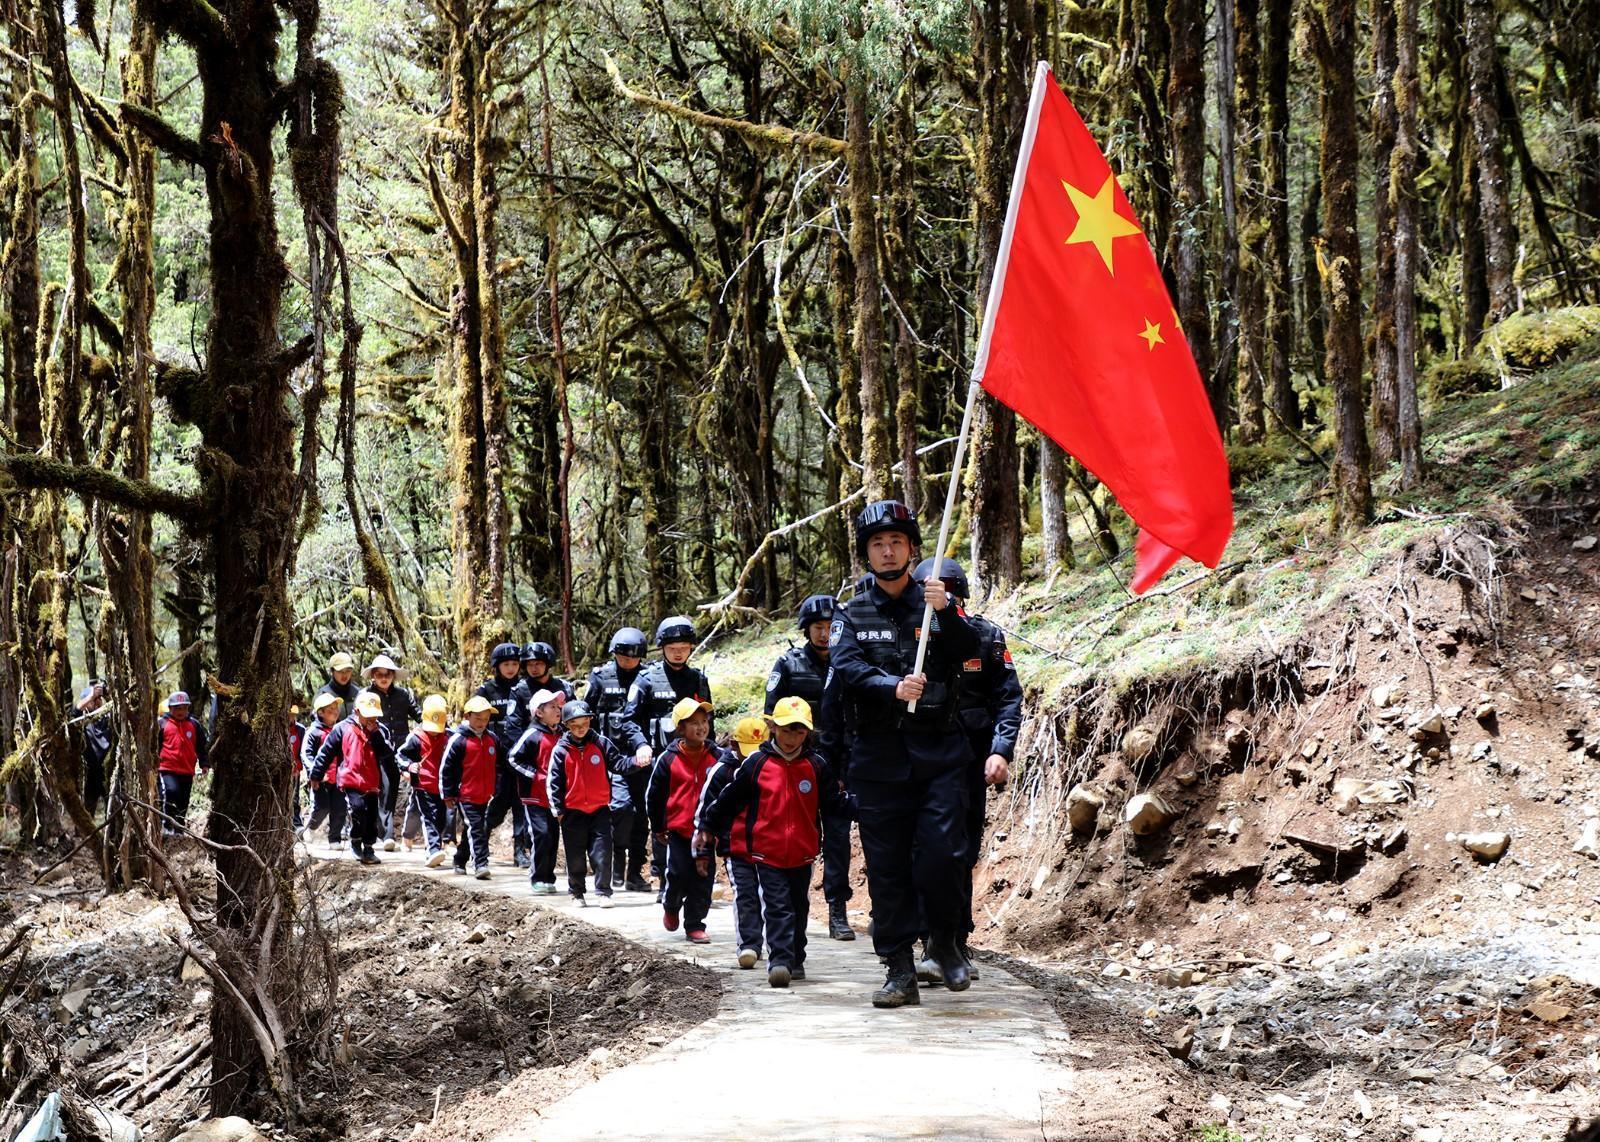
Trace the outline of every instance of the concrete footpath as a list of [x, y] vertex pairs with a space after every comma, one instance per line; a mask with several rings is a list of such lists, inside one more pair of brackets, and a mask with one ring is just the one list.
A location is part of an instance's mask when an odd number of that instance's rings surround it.
[[[613, 1138], [696, 1139], [742, 1137], [841, 1139], [940, 1137], [948, 1139], [1038, 1138], [1051, 1109], [1070, 1088], [1072, 1076], [1061, 1060], [1067, 1035], [1046, 999], [1030, 986], [986, 963], [980, 980], [961, 995], [924, 987], [921, 1007], [889, 1011], [872, 1009], [869, 994], [882, 983], [883, 971], [865, 935], [865, 900], [853, 900], [852, 918], [861, 934], [855, 942], [833, 941], [813, 918], [806, 965], [808, 979], [783, 990], [768, 987], [764, 963], [743, 971], [736, 964], [731, 903], [716, 901], [707, 924], [713, 943], [696, 946], [663, 929], [655, 896], [618, 891], [611, 909], [578, 906], [567, 896], [532, 896], [526, 873], [496, 859], [488, 882], [424, 867], [419, 853], [382, 853], [382, 872], [412, 871], [466, 890], [514, 896], [724, 973], [725, 993], [717, 1015], [653, 1055], [608, 1073], [553, 1105], [521, 1128], [500, 1132], [499, 1141]], [[329, 856], [318, 841], [315, 856]]]

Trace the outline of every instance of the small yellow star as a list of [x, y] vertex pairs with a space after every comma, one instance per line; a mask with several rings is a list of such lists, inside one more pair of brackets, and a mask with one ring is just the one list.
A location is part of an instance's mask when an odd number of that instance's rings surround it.
[[1078, 220], [1071, 235], [1065, 239], [1065, 244], [1092, 243], [1100, 254], [1108, 271], [1114, 274], [1112, 249], [1114, 238], [1139, 235], [1142, 231], [1134, 222], [1117, 213], [1114, 199], [1115, 177], [1109, 174], [1098, 191], [1093, 197], [1063, 180], [1062, 184], [1078, 215]]
[[1146, 340], [1148, 349], [1153, 351], [1157, 344], [1164, 344], [1165, 341], [1160, 331], [1160, 323], [1154, 323], [1145, 318], [1145, 329], [1137, 335]]

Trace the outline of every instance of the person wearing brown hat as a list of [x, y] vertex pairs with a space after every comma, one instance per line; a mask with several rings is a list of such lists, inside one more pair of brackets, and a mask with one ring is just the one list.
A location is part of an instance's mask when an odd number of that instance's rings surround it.
[[348, 653], [341, 651], [332, 655], [327, 663], [328, 677], [316, 693], [330, 693], [339, 698], [343, 706], [341, 714], [347, 717], [360, 690], [355, 680], [355, 661]]
[[[379, 653], [361, 673], [368, 691], [378, 696], [382, 710], [381, 719], [392, 742], [403, 743], [410, 734], [412, 724], [422, 722], [422, 713], [414, 693], [398, 683], [403, 670], [390, 655]], [[393, 817], [401, 784], [399, 767], [384, 767], [378, 819], [378, 835], [386, 852], [397, 848]]]

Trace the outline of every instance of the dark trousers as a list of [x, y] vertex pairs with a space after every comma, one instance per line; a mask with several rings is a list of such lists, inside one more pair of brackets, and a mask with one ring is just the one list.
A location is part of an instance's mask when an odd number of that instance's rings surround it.
[[338, 843], [345, 830], [347, 812], [345, 799], [341, 791], [328, 780], [324, 780], [312, 792], [312, 811], [307, 827], [314, 831], [326, 820], [328, 824], [328, 839], [330, 844]]
[[967, 842], [962, 858], [967, 872], [963, 882], [963, 919], [956, 932], [962, 937], [975, 930], [972, 901], [972, 880], [976, 865], [980, 858], [985, 832], [988, 787], [984, 779], [984, 760], [988, 755], [986, 750], [969, 773], [968, 795], [969, 801], [966, 823]]
[[851, 844], [850, 838], [851, 818], [848, 813], [832, 813], [824, 812], [821, 817], [821, 837], [824, 897], [829, 905], [842, 907], [851, 899], [850, 874]]
[[427, 836], [422, 819], [423, 807], [419, 798], [423, 791], [415, 784], [415, 780], [408, 778], [405, 799], [405, 806], [399, 831], [400, 836], [405, 839], [415, 840]]
[[293, 829], [298, 832], [303, 826], [304, 822], [303, 807], [305, 799], [305, 788], [297, 771], [291, 784], [291, 817]]
[[554, 884], [559, 832], [555, 818], [546, 806], [536, 804], [524, 803], [522, 807], [531, 844], [530, 884]]
[[762, 915], [766, 930], [769, 968], [781, 965], [789, 967], [802, 966], [805, 961], [807, 940], [806, 929], [809, 913], [809, 890], [813, 867], [811, 862], [797, 868], [785, 869], [759, 864], [754, 865], [759, 885]]
[[636, 815], [635, 811], [630, 804], [627, 808], [612, 807], [613, 873], [613, 885], [623, 885], [626, 880]]
[[682, 913], [683, 927], [686, 932], [702, 931], [710, 908], [714, 878], [714, 859], [707, 864], [707, 872], [703, 875], [697, 870], [691, 839], [670, 833], [667, 843], [667, 860], [664, 887], [664, 907], [668, 913]]
[[161, 771], [158, 775], [161, 811], [169, 820], [163, 823], [163, 830], [168, 833], [185, 827], [194, 777], [190, 775]]
[[401, 772], [397, 762], [392, 759], [386, 761], [380, 760], [381, 780], [380, 785], [377, 828], [379, 837], [386, 840], [393, 837], [393, 818], [401, 783]]
[[352, 851], [359, 853], [371, 851], [378, 835], [381, 792], [368, 793], [350, 789], [343, 790], [350, 824], [350, 843]]
[[622, 813], [613, 813], [615, 850], [614, 858], [623, 868], [625, 880], [641, 881], [645, 879], [646, 860], [651, 860], [652, 873], [656, 869], [652, 856], [652, 839], [644, 806], [650, 769], [631, 769], [624, 777], [634, 808]]
[[565, 852], [569, 890], [574, 897], [581, 898], [586, 894], [587, 882], [586, 858], [594, 873], [597, 893], [602, 896], [612, 895], [611, 876], [612, 847], [610, 810], [606, 806], [591, 812], [566, 810], [559, 823]]
[[448, 812], [441, 795], [413, 787], [411, 795], [411, 802], [407, 814], [408, 822], [414, 814], [422, 831], [429, 854], [440, 851], [449, 834]]
[[969, 880], [965, 859], [968, 798], [968, 767], [963, 765], [897, 782], [852, 781], [869, 888], [875, 952], [883, 958], [910, 951], [922, 925], [918, 912], [925, 910], [928, 930], [936, 936], [959, 935], [964, 918], [965, 881]]
[[728, 874], [733, 887], [736, 931], [739, 950], [752, 949], [759, 955], [762, 951], [764, 935], [758, 874], [754, 862], [730, 856], [727, 861]]
[[455, 868], [465, 869], [470, 855], [474, 871], [484, 868], [489, 865], [489, 836], [491, 829], [492, 804], [483, 804], [458, 801], [458, 812], [467, 844], [458, 843], [454, 857]]
[[495, 793], [488, 805], [487, 828], [490, 832], [499, 827], [508, 815], [512, 818], [513, 836], [513, 858], [519, 857], [529, 849], [526, 816], [522, 813], [515, 772], [506, 768], [497, 773]]

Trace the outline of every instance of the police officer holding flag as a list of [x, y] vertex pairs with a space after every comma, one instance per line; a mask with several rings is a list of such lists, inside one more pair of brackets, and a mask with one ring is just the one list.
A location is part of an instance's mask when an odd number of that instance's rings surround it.
[[[823, 701], [836, 706], [851, 737], [846, 781], [854, 797], [871, 898], [875, 952], [888, 964], [885, 985], [872, 996], [874, 1007], [893, 1008], [920, 1003], [912, 950], [920, 928], [919, 897], [925, 907], [931, 955], [939, 963], [946, 986], [956, 992], [970, 987], [969, 969], [957, 943], [964, 930], [964, 880], [971, 746], [958, 721], [962, 665], [979, 653], [979, 639], [937, 576], [919, 584], [910, 574], [922, 542], [918, 522], [902, 502], [887, 499], [869, 504], [855, 520], [855, 549], [872, 573], [872, 581], [836, 612], [830, 631], [830, 672]], [[913, 673], [925, 602], [935, 612], [923, 672]], [[838, 758], [837, 741], [823, 742]]]

